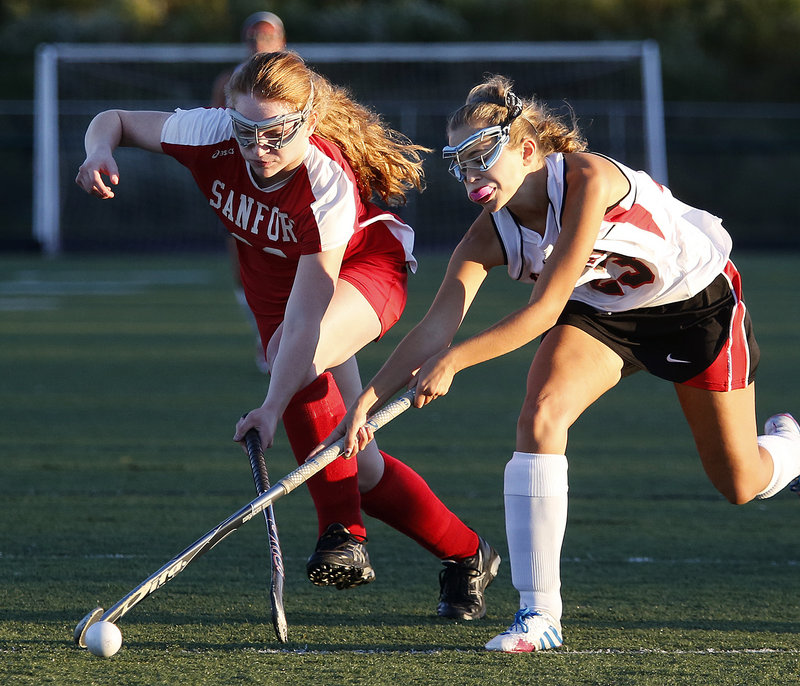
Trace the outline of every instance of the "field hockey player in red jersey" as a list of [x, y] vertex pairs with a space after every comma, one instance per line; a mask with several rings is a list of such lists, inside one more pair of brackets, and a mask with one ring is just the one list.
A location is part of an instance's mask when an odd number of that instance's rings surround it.
[[[228, 85], [228, 108], [164, 112], [105, 111], [93, 119], [85, 135], [86, 157], [75, 180], [81, 188], [100, 198], [112, 198], [121, 178], [112, 152], [118, 145], [128, 145], [171, 155], [190, 170], [203, 194], [237, 242], [243, 287], [264, 341], [271, 379], [264, 402], [238, 422], [233, 440], [241, 441], [249, 429], [258, 428], [264, 447], [270, 447], [281, 418], [297, 461], [301, 464], [317, 444], [333, 430], [362, 389], [355, 354], [368, 343], [381, 337], [398, 319], [406, 302], [407, 271], [414, 269], [413, 230], [392, 213], [370, 202], [373, 195], [388, 204], [402, 203], [408, 190], [422, 187], [421, 148], [383, 125], [378, 117], [310, 69], [294, 52], [257, 53], [236, 70]], [[373, 581], [374, 572], [366, 550], [366, 532], [361, 510], [406, 534], [443, 561], [438, 615], [469, 620], [485, 615], [484, 590], [496, 574], [500, 558], [491, 546], [444, 506], [421, 477], [402, 462], [379, 450], [373, 441], [354, 459], [338, 459], [308, 482], [318, 515], [319, 541], [306, 566], [312, 583], [345, 589]]]
[[[417, 407], [447, 393], [456, 372], [505, 354], [543, 335], [527, 375], [526, 396], [517, 422], [516, 449], [504, 470], [505, 515], [513, 584], [519, 592], [520, 608], [509, 628], [486, 643], [488, 651], [527, 652], [562, 646], [560, 556], [567, 518], [567, 434], [584, 410], [627, 375], [641, 369], [673, 383], [704, 468], [713, 485], [734, 505], [771, 497], [786, 487], [800, 492], [800, 427], [790, 414], [777, 414], [766, 420], [765, 435], [757, 435], [753, 379], [759, 356], [737, 269], [730, 260], [731, 241], [718, 218], [680, 202], [645, 173], [589, 151], [575, 125], [565, 123], [534, 100], [521, 101], [506, 78], [496, 76], [473, 88], [463, 106], [448, 119], [449, 144], [443, 152], [452, 172], [482, 212], [455, 249], [440, 289], [424, 319], [405, 337], [326, 443], [346, 434], [345, 448], [355, 452], [371, 437], [363, 422], [369, 411], [408, 383], [416, 388]], [[512, 279], [533, 285], [529, 302], [484, 331], [452, 345], [453, 338], [490, 268], [504, 267]]]

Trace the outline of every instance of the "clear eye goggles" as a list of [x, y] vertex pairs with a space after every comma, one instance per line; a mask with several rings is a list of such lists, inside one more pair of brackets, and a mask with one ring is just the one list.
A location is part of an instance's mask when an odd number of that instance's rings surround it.
[[495, 164], [509, 140], [509, 125], [503, 126], [495, 125], [480, 130], [455, 146], [444, 146], [443, 151], [443, 158], [450, 161], [449, 171], [458, 181], [463, 182], [469, 169], [486, 171]]
[[256, 145], [260, 145], [275, 149], [279, 149], [289, 144], [294, 140], [309, 117], [311, 112], [313, 99], [313, 90], [306, 105], [303, 110], [277, 116], [260, 121], [252, 121], [233, 109], [227, 110], [231, 120], [234, 135], [239, 145], [246, 148]]

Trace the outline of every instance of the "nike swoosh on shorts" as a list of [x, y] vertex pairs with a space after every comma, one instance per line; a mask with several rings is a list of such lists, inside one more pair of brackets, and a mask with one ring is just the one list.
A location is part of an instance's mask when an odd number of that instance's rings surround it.
[[671, 353], [669, 354], [668, 354], [666, 358], [667, 362], [674, 363], [692, 364], [691, 363], [691, 361], [674, 358]]

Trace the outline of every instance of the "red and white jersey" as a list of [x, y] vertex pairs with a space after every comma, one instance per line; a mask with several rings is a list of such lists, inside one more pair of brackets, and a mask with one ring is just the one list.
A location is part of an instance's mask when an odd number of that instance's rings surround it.
[[[644, 172], [631, 169], [610, 159], [628, 179], [630, 188], [625, 197], [605, 214], [591, 256], [583, 273], [577, 282], [571, 298], [607, 312], [619, 312], [681, 301], [693, 296], [709, 285], [724, 269], [729, 259], [732, 243], [719, 218], [678, 201], [667, 188], [657, 183]], [[566, 166], [562, 153], [554, 153], [545, 158], [549, 207], [544, 236], [518, 224], [512, 214], [505, 207], [492, 214], [492, 219], [506, 256], [509, 275], [516, 280], [532, 283], [540, 273], [559, 236], [566, 190]]]
[[258, 186], [234, 138], [230, 119], [225, 109], [198, 108], [190, 110], [176, 110], [165, 122], [161, 136], [162, 149], [190, 170], [199, 188], [228, 231], [241, 242], [239, 254], [242, 279], [252, 307], [259, 297], [273, 304], [287, 301], [300, 257], [347, 245], [344, 260], [358, 253], [367, 243], [368, 226], [382, 222], [389, 228], [412, 271], [417, 267], [412, 253], [414, 234], [412, 229], [393, 214], [360, 199], [355, 174], [337, 146], [319, 136], [312, 136], [302, 164], [290, 178], [266, 188]]

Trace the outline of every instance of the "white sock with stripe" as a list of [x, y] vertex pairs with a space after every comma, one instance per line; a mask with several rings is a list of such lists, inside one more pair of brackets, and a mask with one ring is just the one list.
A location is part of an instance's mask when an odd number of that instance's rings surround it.
[[505, 517], [513, 584], [520, 594], [520, 606], [546, 613], [560, 623], [562, 611], [560, 568], [561, 550], [567, 521], [568, 491], [568, 463], [565, 455], [542, 454], [515, 452], [505, 468], [504, 485]]

